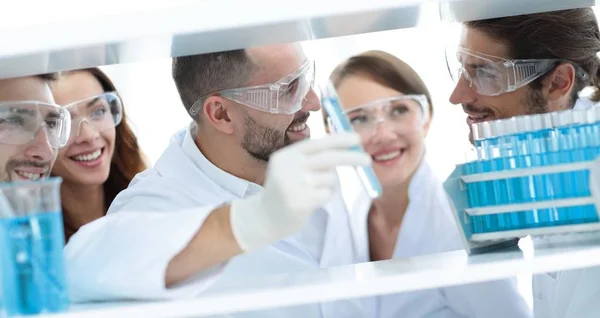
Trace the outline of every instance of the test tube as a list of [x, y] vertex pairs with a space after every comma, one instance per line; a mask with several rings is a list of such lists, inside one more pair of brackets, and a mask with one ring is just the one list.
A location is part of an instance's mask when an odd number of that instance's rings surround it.
[[591, 108], [589, 111], [589, 120], [592, 124], [592, 132], [590, 135], [592, 139], [591, 141], [591, 145], [598, 147], [600, 146], [600, 106], [596, 106], [598, 107]]
[[[335, 130], [339, 132], [354, 132], [353, 128], [348, 118], [343, 110], [334, 86], [329, 80], [327, 85], [321, 88], [321, 97], [323, 107], [331, 119]], [[371, 199], [374, 199], [378, 197], [382, 194], [382, 189], [379, 181], [372, 167], [369, 166], [365, 167], [361, 166], [359, 167], [355, 167], [357, 174], [365, 190]], [[359, 144], [354, 150], [359, 151], [365, 151]]]

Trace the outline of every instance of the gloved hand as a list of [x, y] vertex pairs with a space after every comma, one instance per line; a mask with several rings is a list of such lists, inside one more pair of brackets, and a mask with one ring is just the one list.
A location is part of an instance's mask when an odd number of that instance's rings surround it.
[[354, 133], [328, 135], [318, 140], [305, 140], [276, 151], [270, 158], [266, 174], [264, 189], [260, 194], [241, 200], [232, 202], [230, 209], [230, 221], [233, 233], [240, 247], [246, 252], [272, 243], [285, 237], [293, 234], [302, 228], [309, 216], [318, 208], [324, 205], [330, 200], [334, 193], [337, 181], [336, 166], [363, 166], [371, 164], [371, 157], [365, 153], [349, 149], [360, 144], [360, 137]]

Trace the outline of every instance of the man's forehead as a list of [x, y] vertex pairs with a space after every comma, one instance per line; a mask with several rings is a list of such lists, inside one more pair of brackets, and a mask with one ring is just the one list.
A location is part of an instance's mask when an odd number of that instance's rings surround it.
[[490, 56], [500, 57], [506, 59], [511, 59], [507, 45], [503, 42], [493, 38], [481, 31], [473, 28], [463, 27], [461, 35], [460, 46], [470, 50]]
[[7, 79], [0, 79], [0, 102], [7, 101], [34, 100], [49, 103], [53, 103], [54, 101], [48, 85], [46, 82], [39, 78], [31, 76], [32, 77], [27, 77]]
[[44, 118], [56, 117], [60, 117], [60, 111], [56, 106], [42, 104], [33, 102], [20, 102], [0, 102], [0, 116], [15, 116], [36, 117], [39, 115]]
[[304, 52], [300, 44], [294, 43], [292, 44], [281, 44], [248, 49], [248, 53], [253, 62], [258, 66], [258, 70], [252, 81], [252, 85], [258, 85], [276, 81], [290, 74], [299, 68], [303, 64], [306, 59]]

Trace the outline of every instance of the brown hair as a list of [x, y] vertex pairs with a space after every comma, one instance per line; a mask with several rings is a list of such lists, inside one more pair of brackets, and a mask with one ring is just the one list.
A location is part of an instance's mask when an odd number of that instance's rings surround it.
[[[178, 57], [172, 58], [172, 76], [181, 99], [186, 111], [190, 117], [189, 111], [193, 104], [202, 97], [216, 91], [240, 87], [244, 86], [250, 81], [252, 73], [256, 69], [255, 65], [248, 55], [246, 50], [235, 50]], [[196, 115], [193, 119], [198, 122], [201, 117]]]
[[[379, 84], [405, 94], [422, 94], [426, 96], [429, 106], [430, 117], [433, 113], [433, 108], [430, 94], [425, 84], [421, 78], [412, 67], [400, 59], [393, 55], [386, 52], [373, 50], [352, 57], [337, 66], [330, 76], [333, 85], [337, 88], [347, 76], [351, 75], [368, 77]], [[323, 111], [325, 119], [326, 114]]]
[[[565, 59], [579, 66], [589, 75], [587, 80], [577, 77], [572, 91], [571, 100], [574, 105], [579, 92], [587, 86], [596, 86], [596, 91], [592, 100], [600, 101], [600, 60], [596, 54], [600, 51], [600, 33], [596, 16], [591, 8], [575, 9], [490, 19], [465, 22], [467, 27], [479, 30], [490, 37], [503, 42], [508, 46], [510, 57], [514, 59]], [[533, 89], [539, 89], [545, 76], [542, 76], [531, 84]]]
[[[142, 171], [147, 167], [144, 156], [138, 144], [137, 138], [133, 132], [128, 122], [124, 106], [123, 109], [123, 114], [121, 122], [116, 127], [115, 149], [111, 162], [109, 175], [103, 186], [104, 188], [104, 198], [105, 206], [108, 208], [117, 195], [123, 190], [127, 188], [129, 184], [136, 174]], [[116, 87], [104, 72], [97, 68], [76, 70], [75, 72], [87, 72], [91, 74], [96, 78], [103, 88], [104, 92], [117, 92]]]

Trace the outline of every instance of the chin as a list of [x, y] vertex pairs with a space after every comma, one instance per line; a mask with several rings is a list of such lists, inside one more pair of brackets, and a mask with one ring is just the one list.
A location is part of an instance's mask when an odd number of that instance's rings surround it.
[[84, 185], [88, 186], [97, 185], [102, 185], [107, 181], [108, 177], [108, 173], [103, 173], [101, 174], [96, 174], [88, 175], [82, 178], [83, 177], [78, 177], [71, 179], [70, 183]]

